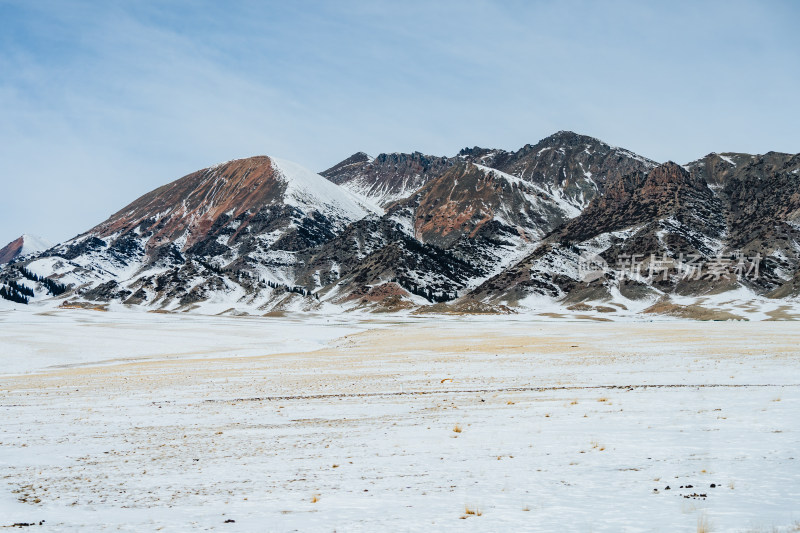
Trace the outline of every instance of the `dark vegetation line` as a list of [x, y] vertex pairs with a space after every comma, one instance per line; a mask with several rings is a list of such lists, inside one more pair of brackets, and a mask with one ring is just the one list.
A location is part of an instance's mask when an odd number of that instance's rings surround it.
[[[516, 387], [485, 389], [455, 389], [451, 390], [443, 389], [416, 391], [379, 392], [369, 393], [337, 393], [310, 395], [273, 396], [226, 399], [209, 399], [203, 401], [206, 403], [227, 403], [290, 400], [306, 400], [344, 398], [384, 397], [425, 395], [512, 392], [537, 392], [583, 390], [617, 390], [654, 389], [721, 388], [767, 388], [800, 387], [800, 384], [640, 384], [638, 385], [601, 385], [579, 386], [533, 387]], [[152, 403], [174, 403], [169, 401]]]

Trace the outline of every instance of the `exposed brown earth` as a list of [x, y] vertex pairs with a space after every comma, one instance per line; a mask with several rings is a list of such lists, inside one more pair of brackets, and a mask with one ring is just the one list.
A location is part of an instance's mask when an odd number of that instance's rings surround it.
[[0, 265], [4, 264], [9, 262], [18, 256], [24, 244], [23, 237], [19, 237], [5, 246], [0, 250]]
[[643, 311], [644, 313], [665, 315], [695, 320], [707, 321], [711, 320], [715, 321], [724, 320], [746, 320], [742, 317], [726, 311], [707, 308], [697, 304], [687, 305], [682, 305], [666, 302], [659, 302]]
[[286, 185], [277, 179], [269, 158], [264, 155], [232, 161], [195, 172], [157, 189], [139, 198], [90, 231], [101, 238], [135, 229], [154, 232], [148, 242], [148, 247], [153, 248], [175, 240], [188, 230], [187, 240], [182, 249], [186, 249], [204, 238], [215, 222], [223, 215], [233, 219], [250, 210], [253, 216], [259, 207], [280, 200]]

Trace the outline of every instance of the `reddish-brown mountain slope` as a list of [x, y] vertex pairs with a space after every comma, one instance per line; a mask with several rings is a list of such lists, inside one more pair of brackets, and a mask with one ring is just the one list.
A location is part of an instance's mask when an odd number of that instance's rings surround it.
[[141, 231], [153, 231], [148, 243], [149, 248], [177, 240], [186, 232], [186, 241], [183, 248], [187, 248], [203, 238], [218, 218], [225, 214], [228, 218], [235, 218], [249, 211], [254, 215], [259, 207], [276, 202], [281, 198], [286, 187], [286, 183], [278, 179], [270, 158], [264, 155], [232, 161], [194, 172], [144, 195], [88, 232], [103, 238], [116, 234], [122, 234], [137, 228]]
[[18, 256], [23, 246], [23, 237], [19, 237], [1, 249], [0, 250], [0, 264], [5, 264], [9, 262]]

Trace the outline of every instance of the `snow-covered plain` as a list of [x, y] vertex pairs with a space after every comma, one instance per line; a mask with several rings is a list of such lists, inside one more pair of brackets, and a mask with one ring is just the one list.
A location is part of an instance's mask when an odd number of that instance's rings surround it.
[[41, 531], [398, 531], [695, 531], [707, 524], [711, 531], [798, 531], [800, 507], [800, 330], [795, 323], [537, 321], [529, 317], [365, 317], [245, 318], [61, 310], [0, 311], [0, 526], [44, 521]]

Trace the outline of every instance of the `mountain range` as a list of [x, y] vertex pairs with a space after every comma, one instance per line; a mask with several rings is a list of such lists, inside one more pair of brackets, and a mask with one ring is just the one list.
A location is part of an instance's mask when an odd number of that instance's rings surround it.
[[533, 312], [555, 317], [568, 312], [598, 318], [634, 313], [666, 314], [699, 318], [747, 318], [749, 313], [793, 308], [800, 285], [800, 154], [713, 153], [687, 164], [660, 163], [584, 135], [563, 131], [515, 151], [474, 147], [464, 149], [452, 157], [397, 153], [371, 157], [361, 151], [318, 174], [293, 163], [264, 155], [231, 161], [197, 171], [144, 195], [93, 228], [65, 242], [24, 253], [19, 239], [0, 251], [0, 281], [5, 291], [33, 301], [56, 298], [64, 305], [100, 307], [127, 305], [155, 310], [263, 314], [287, 311], [327, 312], [357, 310], [380, 312], [479, 313]]

